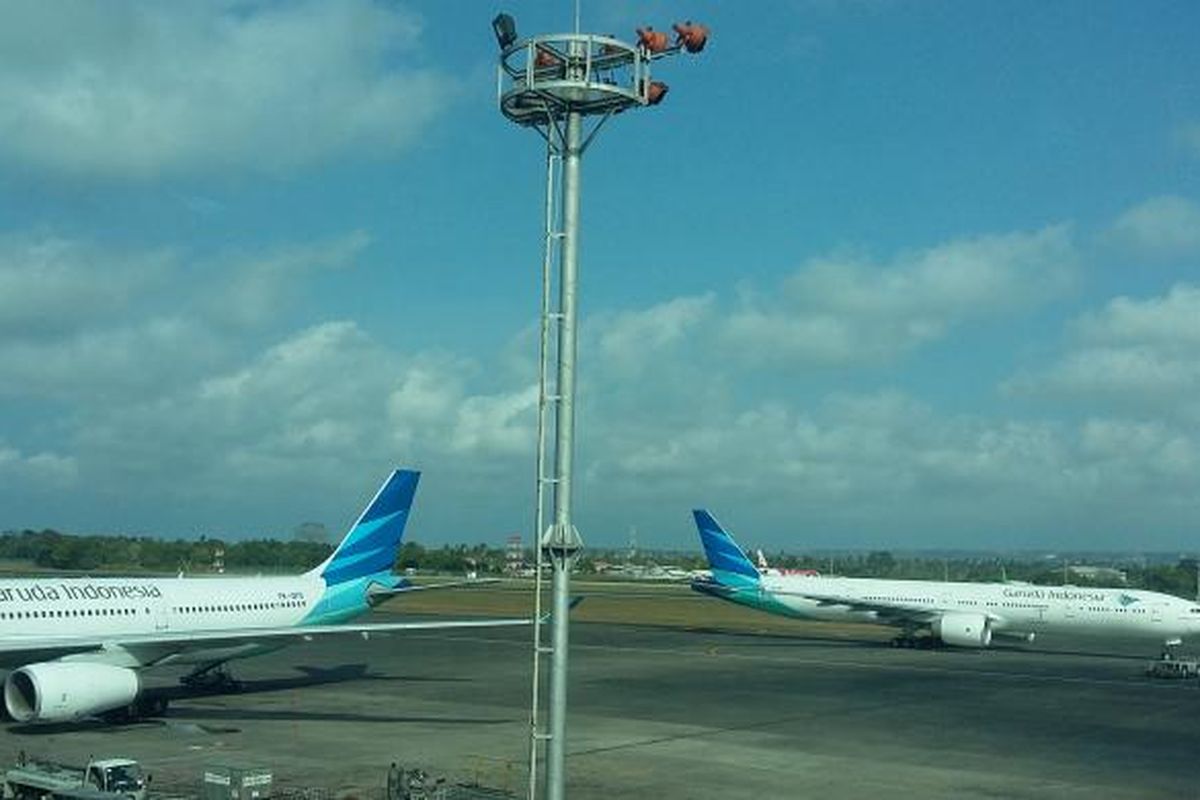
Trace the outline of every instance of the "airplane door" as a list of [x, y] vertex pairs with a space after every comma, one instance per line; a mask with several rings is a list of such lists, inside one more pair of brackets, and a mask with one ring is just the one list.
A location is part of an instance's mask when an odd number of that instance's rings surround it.
[[1047, 621], [1047, 608], [1045, 605], [1041, 605], [1036, 608], [1036, 612], [1031, 621], [1031, 625], [1036, 628], [1040, 628], [1044, 627]]
[[154, 626], [155, 630], [160, 632], [169, 630], [170, 626], [170, 622], [168, 614], [168, 610], [165, 604], [159, 603], [154, 607], [152, 612], [154, 620]]

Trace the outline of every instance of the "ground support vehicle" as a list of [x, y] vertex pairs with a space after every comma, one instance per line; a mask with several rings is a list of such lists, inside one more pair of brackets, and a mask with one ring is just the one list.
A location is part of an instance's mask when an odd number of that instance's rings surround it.
[[29, 760], [23, 757], [18, 757], [18, 763], [3, 773], [3, 793], [5, 798], [20, 800], [44, 800], [49, 797], [58, 800], [145, 800], [147, 779], [143, 776], [140, 765], [132, 759], [114, 758], [94, 760], [81, 767], [43, 760]]

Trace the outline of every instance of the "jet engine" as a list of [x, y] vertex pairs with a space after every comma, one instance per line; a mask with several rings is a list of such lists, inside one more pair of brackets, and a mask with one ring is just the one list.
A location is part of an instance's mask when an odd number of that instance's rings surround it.
[[139, 675], [131, 669], [103, 664], [63, 662], [47, 662], [28, 665], [9, 673], [4, 685], [4, 702], [10, 716], [17, 722], [66, 722], [100, 714], [132, 704], [141, 692]]
[[992, 633], [986, 617], [981, 614], [959, 613], [944, 614], [932, 624], [933, 634], [941, 639], [946, 644], [955, 646], [981, 648], [986, 647], [991, 643]]

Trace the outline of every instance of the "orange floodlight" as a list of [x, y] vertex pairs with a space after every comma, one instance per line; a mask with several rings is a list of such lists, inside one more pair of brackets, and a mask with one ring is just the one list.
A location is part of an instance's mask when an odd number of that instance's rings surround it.
[[638, 44], [650, 53], [658, 53], [666, 51], [670, 47], [668, 37], [665, 32], [655, 31], [652, 27], [648, 27], [636, 29], [638, 37]]
[[664, 98], [669, 90], [669, 86], [661, 81], [651, 81], [645, 92], [648, 104], [651, 105], [658, 105]]
[[562, 64], [562, 59], [547, 49], [538, 46], [535, 61], [535, 66], [539, 68], [543, 68], [559, 66]]
[[690, 53], [697, 53], [702, 51], [706, 45], [710, 30], [705, 26], [689, 20], [681, 24], [677, 22], [673, 27], [677, 35], [676, 44], [682, 47]]

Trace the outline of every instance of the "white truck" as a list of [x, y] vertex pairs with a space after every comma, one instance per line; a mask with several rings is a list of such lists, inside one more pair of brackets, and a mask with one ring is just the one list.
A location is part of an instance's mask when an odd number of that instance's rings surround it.
[[145, 800], [149, 776], [144, 776], [138, 762], [124, 758], [110, 758], [90, 761], [84, 768], [42, 760], [27, 760], [22, 756], [15, 765], [4, 772], [3, 796], [7, 800]]
[[1184, 658], [1173, 657], [1164, 658], [1148, 663], [1146, 670], [1147, 676], [1168, 679], [1194, 679], [1200, 676], [1200, 659], [1188, 657]]

